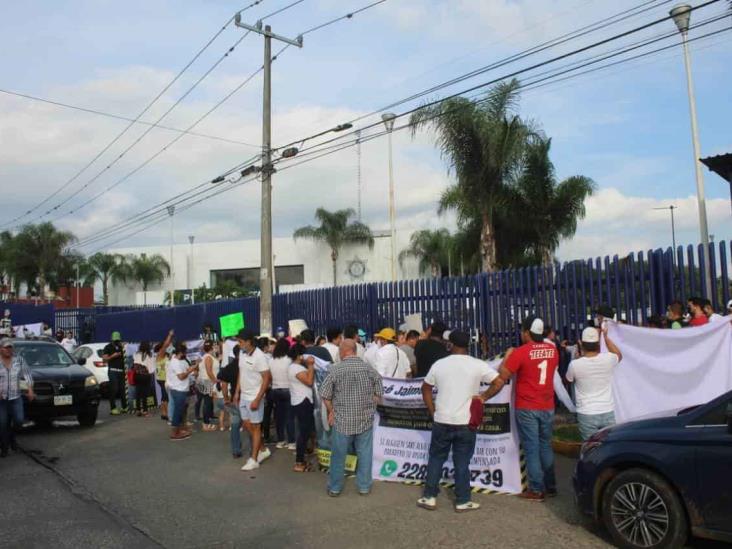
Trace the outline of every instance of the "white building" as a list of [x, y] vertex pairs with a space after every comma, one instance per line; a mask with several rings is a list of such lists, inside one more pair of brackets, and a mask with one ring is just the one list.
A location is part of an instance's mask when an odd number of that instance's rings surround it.
[[[216, 287], [221, 281], [232, 280], [242, 287], [258, 287], [260, 260], [260, 240], [240, 240], [234, 241], [179, 243], [173, 247], [172, 267], [176, 290], [198, 288], [205, 284], [209, 288]], [[333, 271], [330, 249], [324, 244], [317, 244], [309, 240], [296, 240], [289, 238], [273, 238], [273, 250], [275, 270], [275, 283], [279, 292], [300, 289], [333, 286]], [[391, 279], [391, 246], [388, 232], [375, 232], [375, 242], [372, 250], [365, 245], [345, 246], [341, 249], [336, 265], [336, 285], [345, 285], [366, 282], [387, 281]], [[131, 281], [127, 284], [113, 285], [110, 289], [110, 305], [143, 304], [142, 286]], [[143, 247], [110, 249], [110, 253], [160, 255], [170, 263], [170, 246]], [[169, 278], [161, 284], [149, 286], [145, 297], [147, 304], [162, 304], [171, 286]], [[419, 278], [417, 260], [409, 259], [402, 265], [396, 262], [398, 280]], [[397, 254], [408, 245], [410, 234], [397, 234]]]

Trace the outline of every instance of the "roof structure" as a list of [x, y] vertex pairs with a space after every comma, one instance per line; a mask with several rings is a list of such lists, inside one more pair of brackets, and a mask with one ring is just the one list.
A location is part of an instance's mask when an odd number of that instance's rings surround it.
[[727, 181], [732, 185], [732, 153], [724, 154], [700, 159], [701, 162], [708, 167], [708, 169], [714, 172]]

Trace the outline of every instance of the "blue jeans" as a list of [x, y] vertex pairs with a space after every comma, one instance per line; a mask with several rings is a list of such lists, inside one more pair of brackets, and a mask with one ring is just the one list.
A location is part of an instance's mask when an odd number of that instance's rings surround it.
[[184, 415], [186, 408], [186, 401], [188, 397], [188, 392], [174, 390], [170, 388], [169, 393], [171, 403], [173, 408], [172, 413], [171, 423], [173, 427], [179, 427], [183, 426], [185, 420]]
[[10, 400], [0, 400], [0, 448], [3, 452], [7, 452], [12, 440], [14, 439], [13, 428], [18, 429], [23, 425], [24, 419], [24, 411], [22, 397]]
[[331, 454], [328, 484], [328, 491], [339, 493], [343, 490], [345, 477], [345, 462], [349, 447], [354, 444], [357, 458], [356, 481], [357, 488], [360, 493], [369, 493], [372, 483], [373, 432], [373, 427], [359, 434], [353, 435], [346, 435], [339, 432], [333, 427], [331, 431]]
[[469, 429], [467, 425], [451, 425], [434, 422], [432, 432], [425, 484], [423, 496], [429, 498], [436, 497], [439, 492], [439, 483], [442, 478], [442, 468], [449, 455], [451, 448], [454, 468], [455, 494], [455, 501], [456, 505], [464, 504], [470, 501], [471, 497], [469, 464], [474, 452], [476, 440], [476, 432]]
[[610, 413], [596, 414], [583, 414], [577, 413], [578, 425], [580, 434], [583, 440], [587, 440], [596, 432], [606, 427], [615, 425], [615, 419], [614, 412], [608, 412]]
[[543, 492], [556, 490], [556, 482], [554, 468], [554, 456], [551, 443], [553, 428], [554, 410], [538, 410], [516, 409], [516, 418], [519, 436], [526, 460], [529, 490], [533, 492]]
[[230, 440], [231, 450], [233, 455], [242, 456], [241, 432], [240, 434], [241, 418], [239, 408], [235, 403], [232, 403], [225, 406], [230, 415]]

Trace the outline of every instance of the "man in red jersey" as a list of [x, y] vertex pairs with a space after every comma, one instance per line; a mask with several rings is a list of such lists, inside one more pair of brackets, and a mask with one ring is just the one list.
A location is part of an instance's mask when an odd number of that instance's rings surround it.
[[529, 490], [519, 496], [531, 501], [543, 501], [546, 496], [556, 496], [556, 483], [554, 469], [554, 457], [551, 444], [554, 415], [554, 390], [553, 381], [555, 372], [558, 366], [559, 356], [555, 345], [544, 342], [544, 322], [536, 316], [529, 316], [522, 324], [521, 339], [523, 344], [517, 348], [508, 350], [501, 366], [500, 376], [506, 381], [512, 376], [516, 376], [515, 405], [515, 415], [520, 439], [526, 460], [529, 485]]

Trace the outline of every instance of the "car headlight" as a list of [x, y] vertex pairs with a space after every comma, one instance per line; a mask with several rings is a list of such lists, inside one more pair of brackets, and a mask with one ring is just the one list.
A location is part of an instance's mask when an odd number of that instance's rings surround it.
[[85, 387], [92, 387], [98, 385], [98, 383], [95, 377], [93, 376], [87, 376], [85, 380]]

